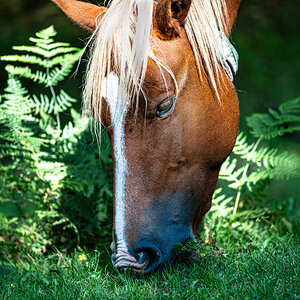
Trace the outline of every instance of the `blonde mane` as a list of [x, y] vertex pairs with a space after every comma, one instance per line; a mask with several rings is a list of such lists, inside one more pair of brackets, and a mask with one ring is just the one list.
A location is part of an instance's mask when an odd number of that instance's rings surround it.
[[[121, 118], [124, 111], [132, 104], [138, 105], [139, 94], [143, 93], [142, 86], [146, 71], [148, 58], [153, 59], [162, 71], [162, 68], [171, 75], [176, 85], [176, 80], [172, 71], [155, 57], [150, 48], [150, 38], [152, 29], [153, 5], [153, 0], [113, 0], [110, 6], [100, 21], [91, 39], [91, 56], [89, 60], [83, 94], [83, 112], [89, 112], [100, 125], [101, 123], [101, 114], [102, 98], [105, 93], [104, 79], [113, 70], [119, 78], [119, 92], [114, 114], [115, 118]], [[221, 57], [219, 47], [219, 30], [224, 32], [226, 27], [227, 13], [225, 0], [193, 0], [188, 16], [185, 22], [185, 29], [194, 53], [199, 72], [203, 63], [206, 74], [212, 87], [216, 93], [219, 80], [219, 73]]]

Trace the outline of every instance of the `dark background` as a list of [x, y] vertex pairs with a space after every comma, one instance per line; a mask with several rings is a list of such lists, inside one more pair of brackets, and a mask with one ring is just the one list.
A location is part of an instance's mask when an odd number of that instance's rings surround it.
[[[232, 39], [240, 55], [240, 67], [235, 82], [239, 95], [241, 113], [240, 124], [241, 129], [247, 131], [246, 119], [245, 117], [255, 112], [265, 112], [270, 108], [276, 108], [282, 102], [296, 98], [300, 96], [300, 1], [291, 0], [287, 1], [273, 0], [244, 0], [241, 6], [236, 24], [232, 35]], [[12, 54], [11, 46], [16, 45], [28, 44], [28, 38], [36, 32], [53, 24], [58, 32], [57, 40], [70, 42], [74, 46], [83, 47], [89, 33], [75, 25], [49, 0], [0, 0], [0, 55]], [[300, 135], [292, 134], [271, 141], [271, 146], [294, 153], [299, 153], [300, 148], [299, 141]], [[286, 196], [298, 196], [300, 192], [300, 186], [295, 180], [285, 184], [273, 185], [269, 192], [273, 197]], [[82, 78], [81, 74], [85, 70], [83, 62], [77, 76], [66, 83], [73, 97], [80, 98]], [[6, 73], [3, 69], [6, 63], [0, 63], [0, 94], [6, 85]], [[89, 1], [97, 4], [102, 3], [97, 1]]]

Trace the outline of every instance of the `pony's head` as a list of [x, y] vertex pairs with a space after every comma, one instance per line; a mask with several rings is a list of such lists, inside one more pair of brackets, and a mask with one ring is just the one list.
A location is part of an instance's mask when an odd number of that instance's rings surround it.
[[[113, 0], [108, 9], [95, 7], [93, 13], [96, 20], [92, 25], [81, 22], [86, 28], [93, 29], [91, 56], [88, 67], [84, 92], [84, 109], [88, 111], [98, 123], [102, 123], [106, 127], [111, 141], [114, 163], [114, 222], [112, 252], [112, 259], [115, 266], [121, 268], [132, 268], [138, 271], [148, 272], [172, 260], [174, 245], [194, 238], [200, 221], [211, 206], [211, 200], [221, 164], [231, 152], [235, 142], [238, 128], [238, 101], [234, 86], [230, 80], [235, 64], [223, 58], [222, 33], [229, 34], [239, 1], [209, 0], [161, 0], [157, 3], [150, 0]], [[235, 13], [228, 10], [231, 4]]]

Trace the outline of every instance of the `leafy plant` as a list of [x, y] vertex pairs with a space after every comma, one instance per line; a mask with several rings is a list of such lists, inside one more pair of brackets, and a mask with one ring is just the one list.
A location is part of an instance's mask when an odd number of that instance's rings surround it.
[[[8, 73], [8, 80], [5, 92], [1, 97], [0, 110], [0, 153], [1, 157], [0, 170], [0, 202], [5, 212], [5, 206], [9, 205], [12, 212], [0, 213], [0, 240], [3, 246], [0, 255], [8, 258], [14, 248], [29, 252], [39, 253], [44, 252], [52, 245], [66, 249], [71, 249], [77, 245], [94, 246], [100, 237], [105, 237], [109, 231], [106, 224], [110, 218], [111, 180], [101, 169], [101, 161], [104, 168], [110, 169], [112, 162], [108, 143], [104, 144], [101, 159], [98, 154], [98, 146], [93, 144], [89, 129], [89, 120], [85, 117], [81, 117], [72, 106], [78, 101], [58, 86], [71, 73], [74, 66], [81, 56], [82, 50], [65, 43], [55, 41], [56, 32], [52, 26], [39, 32], [30, 40], [35, 45], [13, 47], [13, 49], [27, 54], [2, 56], [0, 60], [13, 62], [4, 68]], [[34, 88], [43, 91], [38, 95], [29, 92], [22, 84], [32, 80]], [[70, 120], [61, 122], [61, 114], [68, 115]]]
[[252, 135], [257, 138], [261, 137], [264, 139], [270, 139], [300, 130], [300, 103], [299, 105], [300, 98], [294, 100], [285, 102], [278, 107], [278, 112], [270, 108], [268, 114], [254, 114], [247, 118], [247, 122], [251, 130]]
[[[212, 208], [207, 220], [206, 233], [214, 236], [219, 243], [230, 240], [239, 242], [254, 238], [264, 239], [270, 231], [279, 232], [275, 223], [282, 223], [286, 231], [293, 231], [297, 224], [292, 224], [284, 214], [283, 204], [278, 207], [276, 211], [270, 211], [270, 205], [266, 204], [268, 198], [264, 192], [273, 180], [281, 180], [300, 177], [300, 157], [286, 152], [279, 153], [278, 149], [270, 148], [262, 145], [263, 140], [271, 139], [282, 135], [285, 133], [291, 133], [300, 129], [300, 99], [288, 101], [279, 106], [278, 112], [270, 109], [268, 114], [255, 114], [247, 118], [247, 122], [251, 130], [251, 135], [258, 140], [251, 143], [248, 142], [248, 137], [242, 131], [238, 136], [232, 155], [226, 160], [221, 169], [219, 179], [226, 182], [226, 186], [230, 188], [229, 190], [221, 187], [215, 191]], [[288, 199], [290, 203], [296, 204], [294, 199]], [[241, 201], [243, 206], [241, 210]]]

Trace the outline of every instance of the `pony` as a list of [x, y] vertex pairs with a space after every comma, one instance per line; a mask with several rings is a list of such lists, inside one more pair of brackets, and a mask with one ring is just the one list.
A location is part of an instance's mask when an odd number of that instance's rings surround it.
[[237, 68], [237, 54], [228, 40], [241, 0], [112, 0], [108, 8], [74, 0], [52, 0], [68, 17], [92, 33], [88, 44], [91, 50], [85, 80], [83, 95], [83, 113], [89, 113], [98, 125], [106, 128], [111, 142], [114, 168], [114, 218], [112, 250], [112, 261], [114, 266], [121, 269], [131, 268], [137, 272], [148, 273], [171, 262], [174, 257], [174, 245], [190, 239], [194, 240], [201, 220], [211, 207], [211, 201], [221, 165], [233, 149], [238, 132], [239, 114], [238, 98], [232, 80]]

